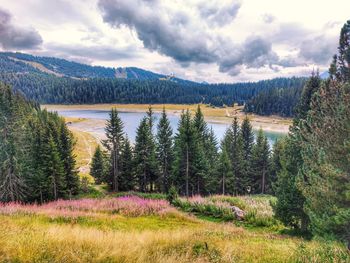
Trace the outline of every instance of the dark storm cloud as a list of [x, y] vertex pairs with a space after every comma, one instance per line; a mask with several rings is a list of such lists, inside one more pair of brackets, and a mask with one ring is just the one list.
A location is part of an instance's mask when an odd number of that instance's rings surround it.
[[203, 20], [204, 20], [208, 23], [219, 26], [223, 26], [232, 22], [237, 15], [239, 10], [241, 6], [241, 2], [236, 0], [234, 1], [230, 1], [228, 4], [224, 5], [217, 2], [210, 1], [206, 1], [202, 3], [198, 6], [199, 12]]
[[99, 0], [99, 7], [102, 11], [104, 21], [115, 27], [126, 26], [135, 30], [139, 38], [147, 49], [169, 56], [180, 62], [204, 62], [206, 63], [215, 62], [216, 56], [214, 49], [210, 48], [211, 37], [207, 34], [202, 32], [196, 28], [191, 26], [189, 16], [183, 12], [170, 12], [170, 10], [163, 10], [158, 1], [154, 0], [145, 1], [139, 0], [121, 1], [123, 0]]
[[17, 49], [21, 50], [28, 49], [32, 49], [36, 48], [42, 44], [42, 39], [39, 33], [35, 29], [22, 27], [17, 26], [12, 23], [12, 17], [10, 13], [0, 8], [0, 44], [3, 49], [9, 50], [13, 50]]
[[337, 38], [335, 37], [331, 37], [327, 38], [324, 36], [317, 36], [317, 37], [304, 41], [301, 43], [299, 55], [300, 56], [304, 58], [308, 61], [318, 64], [328, 64], [332, 58], [333, 54], [337, 53], [336, 52], [337, 44]]
[[224, 56], [219, 63], [219, 70], [222, 72], [226, 72], [232, 75], [238, 75], [240, 72], [241, 65], [244, 65], [249, 68], [259, 68], [267, 65], [271, 67], [274, 64], [279, 64], [279, 59], [276, 53], [272, 51], [272, 46], [270, 42], [260, 37], [250, 37], [239, 47], [233, 48]]
[[[257, 68], [268, 67], [272, 70], [277, 71], [282, 67], [292, 67], [305, 66], [311, 63], [318, 63], [323, 65], [328, 62], [334, 49], [333, 42], [322, 37], [315, 37], [315, 32], [297, 23], [277, 23], [272, 15], [266, 14], [261, 17], [266, 24], [272, 24], [277, 30], [267, 34], [263, 37], [256, 35], [249, 37], [241, 44], [235, 43], [231, 37], [221, 36], [216, 29], [230, 24], [235, 18], [241, 7], [241, 2], [237, 0], [223, 3], [216, 1], [201, 1], [190, 8], [173, 8], [170, 2], [165, 2], [158, 0], [99, 0], [98, 5], [104, 21], [113, 27], [126, 27], [134, 31], [147, 49], [171, 57], [183, 67], [187, 67], [194, 63], [214, 63], [218, 65], [220, 71], [232, 75], [237, 75], [245, 68]], [[273, 49], [273, 45], [287, 45], [292, 52], [299, 50], [298, 54], [280, 58]], [[317, 41], [318, 48], [314, 47]], [[310, 40], [305, 40], [307, 35]]]
[[[169, 9], [164, 10], [162, 5], [156, 0], [143, 1], [141, 0], [131, 0], [127, 2], [119, 0], [100, 0], [99, 5], [105, 22], [115, 27], [125, 26], [136, 31], [137, 35], [147, 49], [152, 50], [171, 57], [184, 66], [188, 66], [191, 62], [198, 63], [217, 63], [221, 72], [226, 72], [232, 75], [238, 74], [242, 65], [256, 68], [271, 64], [278, 61], [278, 57], [272, 50], [271, 43], [260, 37], [254, 37], [248, 38], [242, 45], [236, 45], [229, 39], [223, 40], [218, 36], [209, 34], [199, 26], [192, 24], [190, 15], [185, 12], [173, 12]], [[206, 5], [199, 10], [200, 17], [206, 15], [209, 19], [213, 19], [218, 23], [225, 23], [231, 20], [236, 16], [240, 6], [240, 2], [232, 2], [232, 8], [226, 11], [212, 6]], [[223, 21], [217, 17], [222, 16]], [[223, 12], [229, 12], [226, 16]]]
[[271, 39], [274, 43], [293, 44], [299, 44], [306, 38], [304, 37], [310, 35], [315, 32], [313, 32], [302, 25], [297, 23], [282, 23], [279, 25], [279, 29], [272, 37], [271, 35]]

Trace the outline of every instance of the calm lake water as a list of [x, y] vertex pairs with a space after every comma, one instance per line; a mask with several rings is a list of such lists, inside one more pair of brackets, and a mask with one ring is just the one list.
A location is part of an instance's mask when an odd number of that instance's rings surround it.
[[[128, 136], [131, 141], [135, 142], [136, 130], [141, 120], [145, 115], [145, 113], [139, 112], [119, 112], [119, 115], [122, 120], [124, 124], [124, 130]], [[58, 114], [65, 117], [72, 117], [92, 119], [105, 120], [109, 119], [109, 111], [97, 110], [57, 110]], [[207, 121], [209, 129], [211, 126], [219, 142], [223, 137], [226, 130], [229, 126], [229, 124], [213, 122]], [[286, 135], [281, 133], [266, 131], [265, 133], [271, 145], [279, 138], [280, 138]], [[178, 123], [180, 118], [178, 115], [168, 114], [168, 117], [174, 132], [174, 134], [177, 130]], [[154, 113], [155, 119], [155, 125], [156, 125], [162, 113]], [[98, 133], [103, 133], [104, 129], [101, 127], [96, 127], [94, 131]], [[254, 131], [255, 133], [258, 131]]]

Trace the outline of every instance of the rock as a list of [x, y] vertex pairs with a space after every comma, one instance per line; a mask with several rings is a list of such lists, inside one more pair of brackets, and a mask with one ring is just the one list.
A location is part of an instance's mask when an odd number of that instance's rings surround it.
[[234, 206], [232, 206], [230, 207], [237, 220], [243, 220], [246, 214], [246, 212], [242, 210], [238, 207]]

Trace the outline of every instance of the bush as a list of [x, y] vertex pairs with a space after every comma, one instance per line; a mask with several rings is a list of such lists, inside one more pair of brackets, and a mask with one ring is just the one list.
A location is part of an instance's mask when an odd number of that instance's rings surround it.
[[176, 188], [174, 187], [176, 186], [171, 186], [168, 193], [166, 197], [170, 204], [173, 204], [176, 199], [177, 201], [178, 197], [178, 193]]
[[186, 212], [195, 213], [201, 215], [208, 216], [221, 219], [226, 221], [233, 220], [235, 216], [231, 210], [229, 204], [221, 202], [214, 202], [207, 199], [203, 198], [196, 196], [198, 197], [194, 197], [187, 199], [179, 198], [174, 201], [174, 205], [178, 207], [182, 210]]
[[128, 192], [121, 192], [115, 193], [110, 196], [115, 197], [119, 197], [132, 196], [136, 196], [142, 198], [150, 199], [161, 200], [165, 200], [167, 199], [165, 194], [159, 193], [146, 193], [130, 191]]

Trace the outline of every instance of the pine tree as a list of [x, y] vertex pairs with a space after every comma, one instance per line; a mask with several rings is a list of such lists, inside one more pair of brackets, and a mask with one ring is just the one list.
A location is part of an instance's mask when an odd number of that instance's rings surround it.
[[246, 193], [252, 190], [253, 179], [252, 176], [251, 165], [252, 151], [254, 143], [254, 135], [250, 121], [248, 117], [246, 116], [243, 121], [241, 126], [240, 135], [242, 139], [243, 149], [242, 147], [243, 161], [243, 165], [242, 174], [240, 180], [240, 189], [238, 190], [242, 192], [240, 193]]
[[[46, 189], [48, 186], [47, 176], [44, 173], [44, 165], [42, 155], [43, 157], [44, 141], [43, 139], [44, 135], [44, 131], [41, 126], [40, 117], [34, 118], [29, 121], [29, 125], [27, 129], [27, 134], [29, 150], [28, 152], [27, 159], [30, 164], [29, 166], [29, 170], [26, 177], [26, 181], [28, 185], [28, 190], [31, 194], [28, 198], [29, 202], [36, 201], [42, 203], [48, 198], [46, 194]], [[41, 116], [40, 112], [38, 115]]]
[[121, 158], [120, 164], [121, 162], [121, 189], [125, 191], [127, 191], [134, 190], [135, 186], [135, 182], [134, 169], [134, 161], [133, 150], [130, 143], [129, 139], [126, 137], [124, 140], [121, 153], [120, 160]]
[[278, 140], [274, 143], [273, 147], [271, 159], [270, 175], [270, 179], [268, 180], [267, 191], [270, 194], [274, 194], [273, 186], [275, 183], [277, 179], [277, 175], [282, 169], [282, 163], [281, 156], [283, 152], [283, 145], [282, 140]]
[[66, 196], [66, 185], [64, 169], [64, 164], [59, 154], [58, 148], [51, 135], [47, 133], [46, 137], [47, 136], [43, 154], [43, 162], [46, 164], [44, 168], [44, 173], [48, 179], [48, 197], [51, 201], [52, 199], [57, 200], [58, 198], [62, 198]]
[[296, 117], [295, 118], [296, 120], [305, 119], [308, 111], [310, 110], [310, 103], [313, 96], [319, 89], [321, 84], [321, 79], [318, 73], [313, 71], [311, 76], [308, 81], [307, 81], [303, 90], [298, 104], [295, 109], [296, 113]]
[[162, 185], [162, 192], [167, 193], [169, 189], [170, 185], [170, 178], [171, 170], [173, 163], [174, 156], [173, 155], [173, 137], [172, 139], [173, 132], [168, 118], [164, 107], [163, 112], [158, 124], [157, 141], [157, 153], [158, 161], [160, 166], [160, 170]]
[[349, 68], [350, 62], [350, 20], [341, 29], [338, 51], [338, 61], [331, 66], [334, 76], [320, 85], [311, 98], [308, 111], [305, 119], [298, 120], [294, 134], [299, 144], [302, 161], [298, 175], [299, 180], [297, 185], [305, 198], [304, 209], [310, 219], [310, 228], [313, 234], [335, 238], [350, 243], [350, 203], [349, 199], [350, 179], [349, 173], [350, 169], [349, 161], [350, 145], [349, 135], [350, 131], [350, 72]]
[[151, 105], [150, 104], [146, 113], [147, 118], [148, 122], [148, 125], [151, 131], [152, 134], [153, 132], [153, 128], [155, 119], [153, 110]]
[[[217, 188], [213, 182], [216, 178], [219, 162], [218, 144], [217, 139], [213, 130], [212, 127], [211, 127], [206, 138], [205, 143], [204, 152], [206, 157], [207, 171], [204, 171], [205, 176], [204, 177], [205, 181], [203, 189], [202, 194], [209, 194], [215, 192]], [[231, 180], [226, 180], [229, 181]]]
[[75, 141], [72, 134], [68, 129], [63, 119], [60, 119], [61, 124], [60, 131], [60, 156], [63, 161], [64, 167], [66, 185], [69, 195], [76, 195], [79, 191], [79, 180], [78, 173], [75, 166], [76, 166], [75, 156], [73, 152], [74, 151]]
[[304, 209], [305, 198], [300, 190], [298, 189], [297, 184], [298, 179], [297, 176], [301, 161], [300, 154], [300, 144], [291, 138], [287, 138], [280, 142], [282, 147], [281, 164], [282, 165], [281, 169], [277, 174], [277, 180], [273, 187], [277, 198], [277, 203], [273, 206], [276, 217], [282, 221], [286, 225], [302, 230], [302, 231], [307, 233], [309, 221], [307, 214], [305, 214]]
[[227, 151], [228, 154], [231, 161], [232, 173], [232, 182], [231, 189], [227, 189], [229, 193], [236, 194], [244, 194], [246, 190], [246, 186], [243, 179], [243, 164], [244, 166], [243, 157], [243, 142], [238, 121], [237, 117], [235, 116], [231, 126], [226, 132], [222, 143]]
[[21, 170], [21, 147], [18, 143], [21, 137], [21, 134], [19, 129], [23, 124], [23, 120], [21, 117], [21, 113], [25, 106], [21, 104], [20, 98], [13, 94], [10, 87], [0, 84], [0, 162], [0, 201], [21, 201], [25, 200], [25, 191], [27, 187]]
[[[153, 110], [151, 105], [150, 105], [147, 112], [146, 113], [148, 124], [148, 125], [150, 132], [150, 139], [148, 143], [149, 145], [149, 152], [151, 153], [150, 157], [151, 159], [150, 160], [153, 164], [153, 166], [157, 166], [156, 145], [156, 141], [153, 132], [155, 118]], [[150, 191], [154, 191], [156, 187], [159, 191], [162, 188], [161, 183], [158, 177], [159, 173], [158, 173], [157, 169], [152, 169], [152, 173], [150, 175]]]
[[95, 150], [94, 154], [92, 158], [91, 164], [90, 171], [91, 176], [95, 179], [95, 183], [98, 184], [100, 184], [106, 181], [106, 168], [105, 166], [106, 162], [106, 158], [107, 158], [101, 148], [100, 145], [98, 145]]
[[109, 120], [107, 120], [107, 124], [105, 130], [107, 139], [103, 141], [103, 144], [110, 154], [111, 161], [110, 174], [111, 172], [109, 183], [112, 187], [112, 190], [116, 192], [119, 191], [120, 169], [120, 154], [123, 141], [124, 137], [123, 127], [123, 123], [118, 114], [117, 109], [112, 109], [111, 111]]
[[63, 120], [55, 113], [50, 113], [41, 109], [37, 104], [26, 101], [20, 94], [13, 93], [11, 89], [0, 84], [0, 184], [1, 192], [0, 197], [2, 201], [42, 202], [55, 199], [67, 197], [67, 194], [73, 194], [78, 192], [78, 187], [75, 175], [73, 149], [74, 141]]
[[190, 195], [190, 187], [192, 183], [192, 193], [193, 191], [193, 176], [194, 172], [193, 165], [193, 161], [195, 134], [189, 110], [182, 113], [179, 123], [178, 132], [175, 138], [175, 165], [174, 169], [176, 182], [180, 189], [182, 189], [185, 195], [188, 196]]
[[207, 124], [204, 120], [204, 116], [201, 110], [200, 104], [199, 106], [198, 104], [193, 120], [193, 126], [199, 138], [198, 138], [200, 142], [204, 144], [205, 141], [208, 134], [208, 129]]
[[148, 118], [144, 117], [141, 121], [137, 129], [136, 135], [135, 150], [135, 172], [139, 179], [140, 190], [143, 192], [151, 191], [155, 188], [153, 188], [154, 178], [157, 173], [157, 168], [156, 155], [154, 147], [153, 137], [149, 126], [149, 122]]
[[201, 110], [200, 105], [198, 106], [193, 119], [193, 125], [195, 136], [194, 147], [194, 170], [195, 168], [197, 194], [206, 194], [210, 192], [210, 186], [209, 182], [212, 181], [215, 176], [217, 160], [218, 156], [217, 141], [214, 133], [212, 129], [209, 129], [207, 124], [204, 119], [204, 116]]
[[252, 154], [252, 159], [251, 166], [253, 174], [252, 175], [253, 182], [252, 185], [252, 192], [257, 193], [266, 194], [266, 187], [268, 183], [268, 175], [270, 168], [270, 161], [269, 157], [270, 153], [269, 145], [266, 137], [264, 134], [262, 129], [260, 129], [257, 136], [256, 143], [253, 147]]
[[339, 41], [338, 53], [338, 66], [337, 66], [339, 74], [340, 80], [342, 82], [349, 82], [350, 80], [350, 20], [348, 20], [344, 25], [341, 30]]
[[219, 156], [219, 160], [217, 168], [217, 172], [219, 179], [220, 184], [221, 192], [223, 195], [227, 194], [229, 190], [228, 190], [232, 184], [233, 175], [231, 174], [233, 173], [232, 169], [232, 165], [227, 148], [226, 148], [225, 144], [222, 144], [221, 148], [222, 148], [220, 153]]

